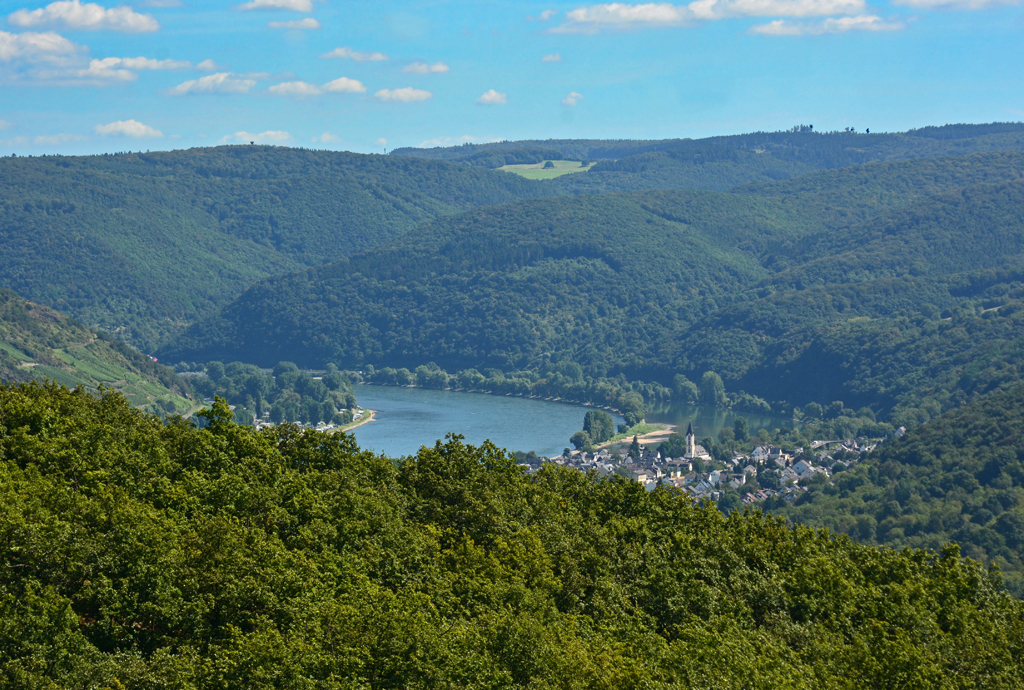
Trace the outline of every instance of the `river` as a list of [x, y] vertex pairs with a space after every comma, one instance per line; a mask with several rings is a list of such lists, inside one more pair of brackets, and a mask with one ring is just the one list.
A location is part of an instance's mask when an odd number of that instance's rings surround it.
[[[354, 390], [360, 406], [377, 411], [376, 420], [356, 428], [352, 432], [360, 446], [393, 457], [415, 454], [422, 445], [431, 445], [449, 432], [463, 434], [467, 443], [478, 445], [487, 439], [507, 450], [535, 451], [539, 455], [550, 457], [562, 453], [571, 435], [582, 428], [584, 415], [591, 408], [583, 405], [504, 396], [413, 388], [360, 385]], [[679, 405], [651, 412], [647, 421], [674, 424], [684, 429], [687, 422], [692, 418], [698, 438], [716, 434], [723, 425], [732, 425], [735, 416], [732, 411]], [[774, 418], [743, 414], [751, 424], [751, 429], [780, 427], [783, 422]], [[617, 425], [625, 421], [618, 415], [613, 415]]]

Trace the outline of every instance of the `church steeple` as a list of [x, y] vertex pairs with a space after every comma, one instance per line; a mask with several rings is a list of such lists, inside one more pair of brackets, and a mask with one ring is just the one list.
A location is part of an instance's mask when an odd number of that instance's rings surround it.
[[691, 421], [688, 426], [686, 437], [686, 449], [687, 447], [686, 455], [689, 459], [695, 457], [695, 434], [694, 434]]

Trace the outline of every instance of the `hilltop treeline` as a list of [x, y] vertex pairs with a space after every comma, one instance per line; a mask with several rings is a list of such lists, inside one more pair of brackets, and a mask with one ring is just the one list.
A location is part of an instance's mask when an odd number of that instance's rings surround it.
[[362, 451], [345, 435], [323, 435], [286, 425], [261, 432], [233, 424], [223, 402], [206, 411], [207, 428], [145, 416], [112, 392], [98, 398], [52, 386], [0, 387], [0, 529], [4, 542], [0, 575], [0, 681], [5, 687], [294, 688], [561, 687], [565, 688], [716, 687], [850, 688], [1018, 688], [1024, 681], [1024, 610], [992, 575], [948, 546], [940, 552], [881, 550], [756, 514], [724, 516], [662, 489], [649, 494], [639, 484], [614, 477], [602, 480], [558, 467], [527, 478], [504, 452], [451, 439], [400, 463]]
[[234, 359], [244, 355], [266, 366], [286, 357], [313, 368], [331, 360], [343, 368], [415, 367], [431, 361], [450, 372], [466, 369], [539, 372], [552, 363], [577, 362], [588, 377], [655, 381], [668, 388], [679, 373], [697, 382], [707, 370], [719, 373], [730, 391], [744, 390], [776, 407], [841, 401], [853, 408], [868, 406], [895, 425], [917, 423], [1021, 379], [1024, 306], [1024, 153], [993, 154], [889, 163], [817, 173], [789, 181], [743, 187], [732, 192], [653, 192], [537, 200], [478, 210], [434, 221], [389, 245], [320, 268], [261, 282], [216, 316], [198, 324], [161, 355], [171, 359]]

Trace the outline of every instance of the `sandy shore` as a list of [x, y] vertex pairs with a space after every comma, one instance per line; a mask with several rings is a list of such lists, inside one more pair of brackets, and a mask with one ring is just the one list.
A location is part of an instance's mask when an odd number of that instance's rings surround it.
[[[663, 442], [671, 435], [677, 432], [677, 427], [673, 425], [665, 425], [664, 429], [646, 434], [638, 437], [638, 443], [646, 445]], [[607, 442], [594, 447], [599, 448], [609, 448], [613, 446], [623, 447], [632, 444], [632, 436], [612, 442]]]
[[364, 410], [367, 415], [365, 418], [353, 423], [348, 426], [341, 428], [337, 428], [331, 432], [347, 432], [370, 422], [375, 421], [376, 411], [372, 410]]

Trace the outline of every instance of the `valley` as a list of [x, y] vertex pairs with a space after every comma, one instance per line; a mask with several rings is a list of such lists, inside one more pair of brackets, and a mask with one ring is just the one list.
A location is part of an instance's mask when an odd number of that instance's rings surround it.
[[[259, 476], [252, 491], [267, 496], [266, 476], [354, 472], [345, 482], [419, 482], [407, 510], [445, 511], [464, 499], [468, 516], [500, 492], [543, 491], [531, 501], [583, 502], [617, 522], [625, 504], [689, 506], [696, 518], [746, 531], [764, 528], [916, 567], [940, 557], [979, 568], [972, 581], [1014, 598], [1024, 594], [1019, 421], [1024, 368], [1024, 126], [984, 126], [866, 137], [852, 151], [848, 134], [781, 133], [695, 142], [516, 142], [365, 156], [251, 145], [152, 154], [0, 161], [2, 271], [0, 397], [25, 410], [56, 405], [88, 426], [148, 424], [171, 445], [165, 453], [216, 483], [218, 462], [176, 450], [213, 438]], [[561, 554], [559, 521], [544, 520], [544, 553]], [[350, 524], [311, 517], [301, 539]], [[580, 496], [593, 491], [615, 493], [608, 506]], [[140, 505], [165, 506], [165, 499], [139, 495]], [[466, 485], [482, 466], [478, 480], [501, 489]], [[224, 505], [256, 506], [251, 496]]]

